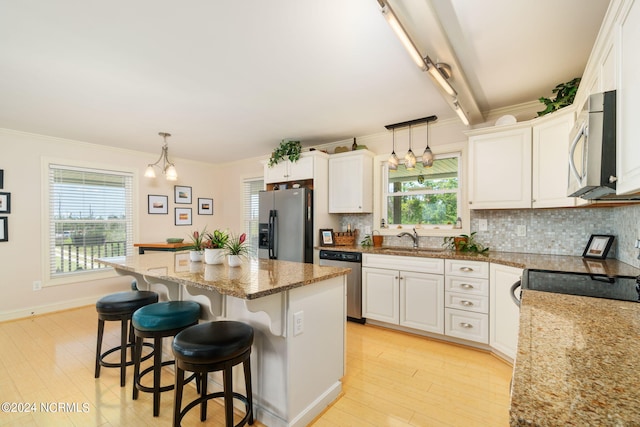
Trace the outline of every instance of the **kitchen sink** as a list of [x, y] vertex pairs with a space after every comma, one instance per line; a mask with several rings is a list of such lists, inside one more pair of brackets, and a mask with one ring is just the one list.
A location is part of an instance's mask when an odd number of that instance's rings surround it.
[[422, 247], [418, 248], [404, 247], [382, 247], [377, 249], [377, 251], [384, 252], [391, 252], [414, 253], [441, 253], [447, 250], [444, 248], [432, 248]]

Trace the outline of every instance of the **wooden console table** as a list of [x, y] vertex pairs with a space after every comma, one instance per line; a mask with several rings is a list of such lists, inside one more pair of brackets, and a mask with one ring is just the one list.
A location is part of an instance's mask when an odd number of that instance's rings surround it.
[[134, 247], [138, 247], [139, 254], [144, 254], [145, 250], [152, 251], [168, 251], [172, 252], [191, 249], [192, 246], [191, 243], [167, 243], [162, 242], [158, 243], [134, 243]]

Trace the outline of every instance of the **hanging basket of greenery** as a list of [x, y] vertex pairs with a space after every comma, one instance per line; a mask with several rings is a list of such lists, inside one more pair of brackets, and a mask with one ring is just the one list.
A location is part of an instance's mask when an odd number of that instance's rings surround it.
[[555, 111], [572, 104], [574, 100], [581, 79], [578, 77], [568, 82], [559, 84], [552, 90], [552, 93], [556, 94], [555, 99], [542, 97], [538, 100], [546, 105], [545, 110], [538, 112], [538, 116], [542, 116]]
[[271, 167], [275, 165], [279, 162], [283, 160], [288, 160], [292, 162], [299, 160], [302, 147], [300, 141], [288, 141], [282, 140], [278, 147], [273, 151], [268, 165]]

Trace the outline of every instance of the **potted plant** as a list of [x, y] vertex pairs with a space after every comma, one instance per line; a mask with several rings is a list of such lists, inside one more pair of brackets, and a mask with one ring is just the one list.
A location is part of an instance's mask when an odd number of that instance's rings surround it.
[[292, 162], [299, 160], [302, 147], [300, 141], [288, 141], [282, 140], [278, 147], [273, 151], [268, 164], [269, 167], [272, 167], [282, 160], [288, 160]]
[[220, 264], [223, 262], [224, 254], [224, 247], [228, 240], [229, 236], [226, 231], [216, 230], [212, 233], [206, 233], [206, 239], [204, 242], [204, 255], [205, 263], [210, 264]]
[[204, 249], [204, 238], [206, 234], [206, 225], [205, 228], [200, 232], [196, 230], [190, 236], [192, 243], [192, 247], [190, 253], [190, 260], [193, 262], [197, 262], [201, 261]]
[[488, 252], [489, 248], [485, 247], [481, 244], [475, 241], [476, 232], [472, 232], [472, 233], [468, 235], [464, 234], [457, 236], [448, 236], [444, 238], [443, 246], [447, 247], [448, 249], [457, 251], [461, 252], [482, 253]]
[[577, 77], [568, 82], [559, 84], [551, 91], [557, 96], [553, 99], [542, 97], [538, 100], [546, 105], [545, 110], [538, 112], [538, 116], [542, 116], [570, 105], [573, 103], [581, 79]]
[[236, 267], [241, 265], [242, 258], [247, 256], [249, 252], [249, 249], [246, 243], [246, 233], [243, 233], [238, 236], [232, 234], [227, 241], [224, 246], [226, 252], [228, 256], [228, 262], [230, 267]]

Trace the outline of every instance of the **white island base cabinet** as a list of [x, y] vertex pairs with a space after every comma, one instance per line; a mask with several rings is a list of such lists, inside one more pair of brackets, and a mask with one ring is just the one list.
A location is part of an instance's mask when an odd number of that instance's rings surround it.
[[490, 333], [490, 346], [495, 350], [514, 361], [517, 349], [519, 327], [519, 308], [512, 299], [510, 290], [512, 285], [521, 280], [523, 269], [491, 263], [490, 268], [490, 306], [491, 304], [490, 317], [491, 330]]

